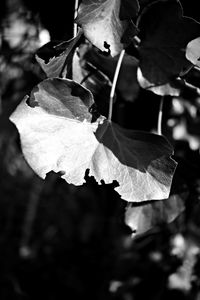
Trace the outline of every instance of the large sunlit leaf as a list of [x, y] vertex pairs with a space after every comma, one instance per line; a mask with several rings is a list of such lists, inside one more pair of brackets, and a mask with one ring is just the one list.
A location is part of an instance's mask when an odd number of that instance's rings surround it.
[[167, 83], [174, 78], [182, 75], [189, 70], [192, 65], [186, 58], [185, 55], [186, 47], [189, 42], [199, 36], [200, 28], [200, 24], [192, 19], [183, 16], [182, 8], [179, 1], [175, 0], [176, 1], [167, 1], [155, 2], [144, 10], [140, 18], [139, 22], [140, 36], [141, 42], [139, 46], [140, 66], [144, 78], [153, 84], [162, 85]]
[[146, 200], [167, 198], [169, 194], [172, 179], [176, 164], [174, 160], [170, 157], [173, 153], [172, 148], [165, 138], [157, 135], [129, 130], [124, 129], [113, 123], [108, 121], [105, 117], [92, 113], [93, 98], [91, 93], [80, 85], [70, 80], [57, 78], [47, 79], [34, 88], [30, 96], [25, 98], [17, 108], [15, 112], [11, 115], [10, 119], [17, 127], [20, 134], [23, 153], [29, 164], [40, 177], [45, 178], [46, 174], [51, 171], [62, 173], [62, 177], [69, 183], [76, 185], [82, 185], [85, 181], [85, 172], [89, 169], [89, 176], [93, 176], [100, 185], [103, 182], [107, 184], [117, 181], [118, 185], [115, 189], [121, 196], [124, 200], [137, 202]]
[[[83, 28], [84, 34], [87, 39], [94, 45], [102, 51], [110, 52], [112, 56], [117, 55], [124, 47], [122, 37], [124, 41], [130, 40], [134, 36], [136, 32], [136, 28], [131, 19], [136, 17], [139, 7], [137, 0], [128, 0], [124, 1], [118, 0], [83, 0], [80, 5], [78, 12], [78, 15], [75, 21]], [[124, 36], [125, 33], [131, 36]]]

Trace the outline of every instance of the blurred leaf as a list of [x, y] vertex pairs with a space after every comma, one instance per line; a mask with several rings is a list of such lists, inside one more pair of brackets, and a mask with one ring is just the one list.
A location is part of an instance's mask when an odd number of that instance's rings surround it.
[[189, 193], [185, 192], [181, 194], [175, 194], [171, 195], [168, 199], [164, 199], [163, 201], [156, 201], [138, 206], [133, 206], [130, 204], [128, 204], [125, 215], [125, 222], [132, 230], [134, 236], [139, 235], [155, 227], [163, 224], [170, 223], [176, 219], [185, 209], [184, 200]]
[[193, 64], [199, 67], [200, 67], [200, 37], [197, 38], [189, 42], [186, 48], [186, 58]]
[[89, 176], [93, 176], [100, 185], [103, 181], [107, 184], [111, 183], [116, 180], [120, 185], [114, 189], [121, 195], [123, 200], [140, 202], [146, 200], [167, 198], [169, 194], [172, 179], [176, 164], [170, 157], [173, 151], [170, 145], [164, 137], [142, 132], [133, 131], [124, 129], [113, 123], [107, 121], [104, 117], [90, 112], [93, 101], [92, 94], [86, 89], [77, 83], [66, 79], [52, 78], [44, 81], [34, 88], [31, 94], [30, 98], [26, 97], [11, 116], [10, 120], [15, 123], [20, 133], [23, 152], [29, 164], [40, 177], [44, 178], [49, 171], [61, 172], [62, 176], [67, 182], [76, 185], [81, 185], [85, 182], [84, 178], [86, 170], [89, 170]]
[[183, 17], [183, 12], [179, 1], [174, 1], [164, 2], [163, 1], [154, 3], [144, 10], [140, 18], [139, 24], [141, 44], [139, 45], [140, 67], [144, 78], [148, 80], [151, 83], [157, 85], [162, 85], [168, 83], [175, 77], [182, 75], [190, 69], [192, 65], [185, 57], [185, 52], [188, 42], [199, 36], [200, 24], [191, 18]]
[[[75, 21], [83, 28], [84, 34], [85, 36], [91, 43], [102, 51], [110, 52], [111, 55], [114, 56], [118, 54], [124, 47], [123, 43], [121, 39], [130, 40], [134, 36], [136, 32], [136, 28], [131, 19], [137, 15], [139, 8], [137, 0], [128, 0], [124, 1], [118, 0], [100, 0], [102, 1], [96, 0], [91, 1], [87, 0], [83, 0], [80, 5], [78, 12], [78, 15]], [[124, 32], [129, 32], [129, 36], [124, 36]]]
[[200, 253], [200, 249], [199, 246], [189, 239], [186, 242], [185, 251], [183, 259], [183, 264], [179, 267], [177, 271], [169, 276], [168, 281], [168, 288], [170, 289], [181, 290], [185, 293], [187, 293], [191, 290], [193, 285], [194, 285], [194, 268], [197, 261], [197, 259]]

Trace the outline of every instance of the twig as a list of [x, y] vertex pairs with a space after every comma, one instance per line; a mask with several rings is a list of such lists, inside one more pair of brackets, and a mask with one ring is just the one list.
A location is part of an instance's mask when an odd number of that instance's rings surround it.
[[119, 73], [122, 62], [125, 52], [125, 50], [123, 49], [120, 54], [115, 71], [114, 77], [113, 79], [112, 86], [110, 94], [109, 106], [108, 121], [111, 122], [112, 117], [113, 105], [113, 101], [115, 93], [116, 86], [119, 75]]
[[162, 96], [160, 102], [158, 117], [157, 130], [158, 135], [162, 135], [162, 124], [163, 110], [164, 96]]
[[[74, 21], [76, 19], [78, 12], [79, 0], [75, 0], [74, 13]], [[77, 23], [74, 22], [73, 33], [73, 37], [76, 37], [78, 31], [78, 27]]]

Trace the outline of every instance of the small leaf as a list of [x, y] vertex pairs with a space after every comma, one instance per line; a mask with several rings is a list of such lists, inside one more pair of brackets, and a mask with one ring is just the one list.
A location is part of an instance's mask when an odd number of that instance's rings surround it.
[[137, 0], [127, 0], [124, 2], [120, 0], [83, 0], [80, 5], [78, 12], [78, 15], [75, 21], [83, 28], [84, 34], [87, 39], [94, 45], [102, 51], [105, 51], [109, 53], [113, 56], [117, 55], [124, 47], [122, 40], [121, 42], [122, 36], [124, 40], [130, 40], [130, 38], [124, 37], [124, 33], [128, 32], [127, 29], [131, 27], [129, 31], [129, 35], [131, 31], [131, 38], [136, 34], [136, 28], [131, 19], [137, 15], [139, 8]]
[[186, 47], [189, 41], [199, 36], [200, 28], [200, 24], [191, 18], [183, 17], [183, 12], [179, 1], [175, 0], [176, 1], [156, 2], [146, 8], [143, 12], [139, 21], [140, 36], [141, 42], [139, 46], [140, 64], [140, 68], [144, 78], [154, 85], [163, 85], [169, 82], [178, 76], [185, 74], [192, 66], [185, 56]]
[[200, 37], [197, 38], [189, 42], [186, 48], [186, 57], [192, 64], [197, 66], [200, 67]]
[[153, 84], [148, 81], [142, 74], [142, 72], [140, 68], [138, 68], [137, 73], [137, 78], [139, 83], [142, 88], [147, 90], [151, 91], [156, 94], [162, 96], [168, 95], [173, 96], [179, 96], [180, 94], [180, 87], [172, 86], [172, 84], [170, 83], [168, 83], [160, 85]]
[[31, 94], [29, 106], [26, 97], [11, 116], [10, 119], [17, 127], [21, 137], [21, 142], [24, 155], [29, 164], [40, 177], [45, 178], [46, 174], [51, 171], [57, 172], [62, 171], [62, 177], [69, 183], [76, 185], [82, 185], [85, 181], [85, 172], [89, 169], [89, 176], [94, 176], [99, 185], [103, 182], [107, 184], [117, 181], [119, 186], [114, 189], [127, 201], [138, 202], [146, 200], [167, 198], [169, 194], [172, 179], [176, 164], [170, 157], [173, 153], [172, 148], [165, 138], [157, 135], [147, 133], [128, 130], [124, 129], [113, 123], [108, 122], [105, 117], [90, 113], [93, 102], [92, 94], [80, 85], [70, 80], [57, 78], [47, 79], [34, 88]]
[[[64, 72], [63, 68], [63, 66], [66, 70], [68, 62], [71, 61], [72, 57], [71, 55], [82, 35], [82, 31], [79, 31], [79, 32], [76, 37], [68, 41], [62, 42], [54, 42], [52, 41], [48, 43], [42, 47], [38, 50], [35, 57], [40, 66], [49, 78], [51, 77], [55, 77], [63, 75], [60, 73]], [[66, 74], [68, 72], [65, 70]]]

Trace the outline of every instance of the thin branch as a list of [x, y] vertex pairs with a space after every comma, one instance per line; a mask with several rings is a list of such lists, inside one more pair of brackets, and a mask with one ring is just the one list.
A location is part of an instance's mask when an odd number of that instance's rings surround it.
[[119, 73], [121, 66], [122, 62], [125, 52], [125, 50], [123, 49], [120, 54], [115, 71], [115, 72], [112, 84], [111, 92], [110, 93], [109, 108], [108, 121], [111, 122], [112, 117], [113, 105], [113, 101], [115, 93], [116, 86], [119, 75]]
[[111, 82], [107, 76], [101, 71], [91, 63], [89, 62], [87, 62], [87, 63], [86, 67], [87, 66], [91, 69], [92, 69], [82, 80], [80, 83], [81, 85], [89, 78], [93, 75], [97, 74], [98, 75], [102, 76], [102, 79], [101, 80], [105, 82], [103, 83], [110, 85], [111, 87]]
[[[75, 0], [74, 13], [74, 21], [76, 19], [78, 12], [79, 0]], [[73, 37], [76, 37], [78, 31], [78, 27], [77, 23], [74, 22], [73, 33]]]
[[158, 117], [157, 130], [158, 135], [162, 135], [162, 124], [163, 110], [164, 96], [162, 96], [160, 102]]

